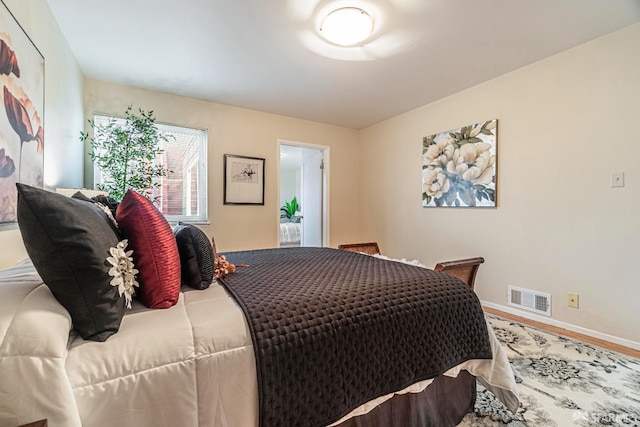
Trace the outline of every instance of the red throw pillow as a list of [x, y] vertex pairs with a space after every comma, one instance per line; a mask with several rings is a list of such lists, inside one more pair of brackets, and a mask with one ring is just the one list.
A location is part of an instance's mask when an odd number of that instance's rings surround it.
[[145, 306], [152, 308], [167, 308], [176, 304], [179, 297], [181, 281], [180, 259], [176, 242], [173, 232], [168, 222], [151, 201], [133, 190], [128, 190], [116, 211], [116, 218], [122, 234], [129, 241], [128, 248], [132, 249], [135, 264], [139, 271], [138, 279], [139, 285], [137, 292], [138, 297]]

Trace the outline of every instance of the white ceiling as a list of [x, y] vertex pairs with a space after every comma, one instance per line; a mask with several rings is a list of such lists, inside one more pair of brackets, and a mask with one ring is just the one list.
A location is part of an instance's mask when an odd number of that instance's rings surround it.
[[[359, 129], [415, 108], [529, 64], [640, 20], [640, 0], [180, 0], [47, 0], [83, 71], [88, 78], [134, 86], [268, 112]], [[354, 48], [339, 48], [322, 41], [316, 29], [318, 19], [329, 8], [348, 5], [366, 8], [377, 23], [370, 43]]]

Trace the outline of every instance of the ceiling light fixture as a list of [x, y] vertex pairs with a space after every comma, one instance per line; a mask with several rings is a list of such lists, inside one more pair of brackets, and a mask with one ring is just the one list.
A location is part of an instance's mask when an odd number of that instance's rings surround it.
[[373, 20], [367, 12], [359, 8], [353, 7], [342, 7], [331, 12], [325, 17], [320, 26], [319, 31], [328, 41], [338, 45], [347, 47], [359, 44], [366, 40], [373, 33]]

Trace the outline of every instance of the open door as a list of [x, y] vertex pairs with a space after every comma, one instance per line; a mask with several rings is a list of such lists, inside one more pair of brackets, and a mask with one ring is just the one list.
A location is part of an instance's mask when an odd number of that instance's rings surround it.
[[302, 208], [301, 231], [301, 246], [314, 246], [319, 247], [323, 246], [323, 173], [324, 163], [322, 150], [307, 149], [303, 149], [302, 168], [301, 172], [302, 179], [301, 204]]
[[279, 141], [280, 159], [280, 207], [289, 202], [296, 196], [300, 206], [300, 211], [293, 221], [287, 218], [280, 218], [280, 246], [313, 246], [320, 247], [325, 246], [328, 240], [327, 233], [327, 219], [326, 215], [327, 205], [326, 171], [325, 166], [327, 161], [328, 147], [314, 146], [291, 142]]

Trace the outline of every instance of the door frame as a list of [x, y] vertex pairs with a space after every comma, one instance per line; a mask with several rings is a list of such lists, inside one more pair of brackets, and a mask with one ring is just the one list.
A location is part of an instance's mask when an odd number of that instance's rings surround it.
[[[330, 147], [322, 145], [301, 142], [297, 141], [281, 139], [277, 139], [277, 153], [276, 158], [278, 199], [276, 216], [278, 225], [280, 222], [280, 196], [281, 186], [280, 178], [281, 174], [280, 167], [280, 154], [282, 145], [318, 150], [323, 152], [324, 165], [322, 183], [322, 200], [323, 204], [322, 221], [322, 247], [329, 247], [330, 231], [329, 232], [330, 220], [329, 216], [330, 192], [329, 184], [330, 180]], [[277, 247], [280, 247], [279, 232], [277, 235]]]

